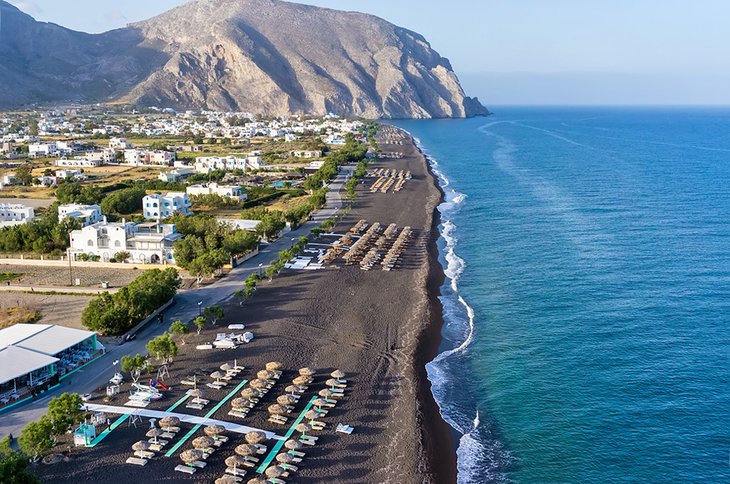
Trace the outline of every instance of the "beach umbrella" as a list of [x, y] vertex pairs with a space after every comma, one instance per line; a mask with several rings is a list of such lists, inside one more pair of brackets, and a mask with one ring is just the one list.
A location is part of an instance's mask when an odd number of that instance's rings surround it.
[[282, 395], [278, 397], [277, 396], [277, 401], [280, 405], [287, 406], [296, 404], [297, 402], [296, 398], [295, 398], [290, 395]]
[[266, 480], [261, 478], [253, 478], [248, 481], [247, 484], [268, 484]]
[[217, 371], [214, 372], [210, 374], [211, 375], [209, 376], [217, 381], [218, 381], [224, 376], [221, 372]]
[[291, 455], [287, 453], [281, 453], [276, 456], [276, 460], [281, 463], [285, 464], [289, 464], [294, 462], [294, 457]]
[[273, 415], [282, 415], [286, 413], [287, 413], [286, 409], [280, 405], [278, 404], [273, 404], [268, 407], [268, 412]]
[[345, 375], [340, 369], [333, 371], [330, 375], [331, 377], [336, 379], [339, 380], [345, 377]]
[[203, 390], [199, 388], [195, 388], [195, 389], [189, 391], [189, 395], [197, 399], [202, 397], [204, 394]]
[[285, 390], [286, 392], [292, 395], [295, 395], [301, 389], [295, 385], [290, 385], [285, 388]]
[[327, 404], [328, 403], [324, 400], [320, 398], [318, 398], [313, 401], [313, 405], [321, 410], [321, 408]]
[[197, 449], [191, 449], [181, 452], [180, 457], [183, 462], [187, 464], [191, 464], [203, 458], [203, 452]]
[[326, 399], [327, 399], [333, 396], [334, 394], [331, 390], [327, 389], [323, 389], [318, 392], [318, 394]]
[[155, 444], [156, 442], [157, 444], [157, 438], [163, 434], [165, 432], [158, 428], [151, 428], [146, 434], [147, 437], [153, 438]]
[[252, 456], [256, 454], [258, 450], [256, 446], [248, 444], [241, 444], [236, 447], [234, 451], [237, 455], [245, 457], [248, 456]]
[[204, 432], [205, 434], [214, 438], [219, 435], [225, 432], [226, 428], [220, 425], [209, 425], [204, 428]]
[[266, 370], [261, 370], [257, 372], [257, 378], [264, 380], [269, 380], [274, 379], [275, 375], [272, 371]]
[[245, 438], [246, 442], [253, 445], [258, 444], [267, 439], [266, 434], [260, 431], [251, 431], [245, 434]]
[[327, 385], [330, 386], [333, 391], [334, 391], [336, 387], [340, 384], [339, 381], [333, 378], [332, 379], [328, 379], [326, 382]]
[[291, 440], [287, 440], [284, 445], [287, 449], [292, 450], [294, 450], [301, 449], [303, 445], [299, 441], [292, 439]]
[[311, 368], [306, 367], [299, 369], [299, 374], [302, 376], [308, 377], [312, 377], [315, 373]]
[[300, 376], [293, 379], [292, 383], [297, 386], [304, 386], [308, 385], [311, 381], [311, 378], [302, 376]]
[[181, 420], [177, 417], [171, 416], [167, 416], [162, 418], [159, 422], [160, 427], [164, 429], [172, 427], [179, 426]]
[[277, 361], [273, 361], [266, 364], [266, 369], [272, 371], [280, 371], [284, 368], [283, 367], [282, 363]]
[[310, 410], [306, 412], [305, 417], [311, 421], [313, 421], [320, 417], [320, 415], [317, 411], [313, 410]]
[[202, 436], [195, 438], [192, 442], [193, 447], [197, 449], [210, 449], [215, 443], [214, 439], [208, 436]]
[[234, 409], [240, 409], [245, 408], [248, 406], [249, 400], [244, 398], [234, 398], [231, 403], [231, 407]]
[[145, 441], [139, 441], [134, 444], [133, 443], [132, 449], [135, 451], [144, 451], [148, 450], [150, 446], [149, 442]]
[[243, 398], [247, 399], [251, 399], [255, 398], [259, 396], [259, 392], [253, 388], [248, 387], [242, 390], [240, 394]]
[[249, 384], [249, 386], [255, 389], [259, 389], [268, 387], [268, 382], [262, 379], [253, 379]]
[[302, 435], [302, 437], [306, 437], [306, 433], [311, 431], [312, 429], [311, 425], [305, 423], [301, 423], [296, 427], [296, 431], [300, 432]]
[[239, 482], [237, 478], [233, 476], [229, 475], [225, 475], [215, 480], [215, 484], [236, 484]]
[[228, 363], [225, 363], [219, 367], [223, 371], [227, 372], [233, 369], [233, 366]]
[[225, 463], [228, 467], [232, 467], [235, 471], [239, 467], [241, 467], [245, 465], [247, 461], [243, 457], [235, 455], [232, 455], [225, 459]]
[[270, 478], [277, 478], [281, 476], [286, 473], [285, 469], [279, 466], [272, 466], [268, 468], [267, 468], [265, 472], [266, 476]]

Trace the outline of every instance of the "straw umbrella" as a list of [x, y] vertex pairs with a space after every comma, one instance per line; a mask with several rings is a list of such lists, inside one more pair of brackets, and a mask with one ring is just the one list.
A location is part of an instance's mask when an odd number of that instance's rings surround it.
[[160, 436], [165, 432], [158, 428], [151, 428], [146, 434], [146, 436], [152, 438], [155, 444], [158, 443], [158, 437]]
[[270, 478], [277, 478], [281, 476], [286, 473], [285, 469], [279, 466], [272, 466], [268, 468], [267, 468], [265, 472], [266, 476]]
[[247, 484], [268, 484], [266, 480], [261, 478], [253, 478], [248, 481]]
[[278, 404], [273, 404], [268, 407], [268, 412], [273, 415], [282, 415], [286, 413], [287, 413], [286, 409], [280, 405]]
[[234, 409], [241, 409], [246, 408], [249, 402], [249, 400], [244, 398], [236, 398], [231, 401], [231, 407]]
[[284, 446], [289, 450], [296, 450], [301, 449], [303, 445], [298, 441], [293, 439], [290, 439], [285, 442]]
[[312, 377], [315, 373], [311, 368], [306, 367], [299, 369], [299, 374], [302, 376], [308, 377]]
[[192, 396], [194, 400], [195, 401], [199, 400], [204, 394], [204, 392], [199, 388], [195, 388], [189, 392], [190, 396]]
[[334, 396], [334, 394], [331, 390], [327, 389], [322, 389], [324, 390], [320, 390], [318, 394], [326, 399], [328, 399]]
[[323, 413], [322, 407], [326, 406], [327, 402], [321, 398], [316, 398], [312, 403], [318, 413]]
[[304, 423], [299, 423], [301, 424], [297, 425], [296, 430], [297, 431], [301, 433], [303, 438], [307, 438], [306, 433], [311, 431], [312, 430], [312, 426], [308, 424]]
[[133, 443], [132, 449], [135, 451], [146, 451], [148, 450], [150, 446], [149, 442], [145, 441], [139, 441], [134, 444]]
[[204, 433], [209, 436], [216, 440], [219, 435], [225, 432], [226, 428], [220, 425], [209, 425], [204, 428]]
[[311, 381], [311, 378], [303, 376], [295, 377], [292, 381], [293, 384], [297, 386], [304, 386], [308, 385]]
[[313, 410], [310, 410], [306, 412], [305, 416], [310, 422], [314, 422], [316, 419], [320, 417], [320, 415], [317, 411]]
[[225, 363], [219, 367], [223, 371], [227, 372], [233, 369], [233, 366], [228, 363]]
[[293, 397], [290, 395], [282, 395], [278, 397], [277, 398], [277, 403], [283, 406], [288, 406], [296, 404], [297, 400]]
[[217, 371], [216, 371], [212, 373], [211, 372], [210, 377], [215, 379], [217, 383], [218, 382], [219, 382], [222, 377], [224, 376], [221, 372]]
[[215, 480], [215, 484], [236, 484], [239, 482], [237, 478], [233, 476], [229, 475], [225, 475]]
[[197, 449], [190, 449], [180, 453], [180, 457], [183, 462], [188, 465], [192, 465], [195, 462], [203, 458], [203, 452]]
[[245, 439], [247, 443], [254, 445], [259, 444], [267, 439], [266, 434], [260, 431], [251, 431], [245, 434]]
[[335, 379], [340, 380], [345, 377], [345, 375], [340, 369], [333, 371], [330, 376]]
[[301, 389], [295, 385], [290, 385], [285, 388], [285, 391], [289, 394], [293, 396]]
[[262, 389], [267, 387], [268, 386], [268, 382], [262, 379], [253, 379], [249, 384], [250, 387], [256, 389]]
[[255, 389], [250, 387], [243, 389], [240, 394], [243, 398], [250, 400], [251, 400], [259, 396], [259, 392]]
[[225, 459], [225, 463], [228, 467], [232, 467], [234, 471], [234, 475], [237, 474], [237, 468], [245, 465], [247, 461], [242, 457], [236, 455], [232, 455]]
[[284, 464], [290, 464], [294, 462], [294, 457], [291, 455], [287, 453], [281, 453], [276, 456], [277, 463], [278, 462]]
[[283, 368], [283, 364], [277, 361], [273, 361], [266, 364], [266, 369], [272, 371], [281, 371]]
[[256, 454], [258, 449], [255, 445], [247, 444], [241, 444], [236, 447], [234, 451], [238, 455], [243, 457], [252, 456]]
[[273, 379], [276, 375], [272, 372], [274, 371], [265, 370], [261, 370], [257, 372], [257, 378], [260, 379], [265, 380], [269, 380]]
[[192, 442], [193, 448], [204, 451], [212, 448], [215, 442], [214, 439], [208, 436], [202, 436], [195, 438]]
[[332, 391], [336, 391], [335, 390], [340, 383], [339, 382], [339, 381], [333, 378], [326, 380], [326, 384], [330, 387]]
[[171, 416], [167, 416], [162, 418], [159, 422], [160, 427], [163, 429], [170, 429], [168, 428], [179, 426], [181, 420], [177, 417]]

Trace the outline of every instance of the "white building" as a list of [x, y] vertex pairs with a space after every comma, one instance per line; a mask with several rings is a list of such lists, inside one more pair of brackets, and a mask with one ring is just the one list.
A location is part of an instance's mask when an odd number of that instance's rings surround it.
[[31, 220], [35, 217], [34, 212], [34, 208], [29, 206], [18, 204], [0, 204], [0, 227], [6, 227], [24, 224]]
[[116, 138], [114, 137], [110, 139], [109, 146], [109, 150], [120, 151], [126, 150], [132, 148], [132, 144], [128, 142], [126, 138]]
[[124, 163], [131, 165], [163, 165], [168, 166], [172, 165], [175, 160], [175, 153], [168, 151], [153, 151], [134, 149], [128, 149], [124, 151]]
[[56, 143], [38, 143], [34, 144], [28, 144], [30, 158], [47, 157], [54, 156], [58, 154], [58, 149]]
[[57, 179], [82, 179], [86, 176], [79, 170], [56, 170], [55, 175]]
[[130, 261], [142, 263], [161, 264], [174, 264], [173, 243], [184, 236], [176, 231], [175, 224], [141, 223], [128, 223], [123, 220], [120, 224], [103, 221], [71, 232], [70, 255], [77, 260], [81, 254], [97, 256], [103, 261], [108, 261], [121, 251], [130, 252]]
[[148, 195], [143, 198], [143, 211], [145, 218], [159, 220], [169, 217], [176, 213], [187, 215], [190, 213], [189, 209], [190, 205], [187, 194], [182, 192], [170, 192], [166, 194], [154, 194]]
[[60, 159], [55, 161], [55, 165], [61, 167], [97, 167], [102, 165], [101, 160], [95, 160], [78, 157], [71, 159]]
[[186, 189], [187, 195], [191, 196], [210, 195], [217, 195], [221, 197], [226, 197], [242, 201], [247, 199], [247, 195], [242, 187], [238, 186], [222, 186], [215, 183], [211, 183], [209, 184], [203, 184], [188, 186]]
[[301, 150], [292, 152], [293, 156], [297, 158], [308, 159], [322, 158], [322, 151], [318, 150]]
[[58, 206], [58, 217], [60, 221], [67, 217], [81, 220], [84, 226], [90, 225], [99, 222], [103, 220], [101, 209], [99, 205], [66, 204]]
[[260, 156], [250, 156], [243, 158], [239, 158], [232, 156], [228, 157], [197, 157], [195, 163], [195, 170], [199, 173], [210, 173], [211, 171], [220, 170], [226, 171], [241, 170], [243, 171], [260, 169], [264, 164]]
[[167, 172], [161, 172], [158, 176], [158, 180], [165, 182], [177, 182], [186, 177], [191, 175], [195, 173], [195, 170], [188, 168], [178, 168]]

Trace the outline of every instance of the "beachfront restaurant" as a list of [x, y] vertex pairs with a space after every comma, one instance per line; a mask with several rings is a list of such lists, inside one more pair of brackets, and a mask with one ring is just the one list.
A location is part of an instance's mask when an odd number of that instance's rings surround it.
[[0, 330], [0, 409], [41, 392], [56, 384], [60, 379], [104, 353], [104, 347], [98, 342], [96, 333], [83, 330], [53, 325], [33, 324], [17, 324]]

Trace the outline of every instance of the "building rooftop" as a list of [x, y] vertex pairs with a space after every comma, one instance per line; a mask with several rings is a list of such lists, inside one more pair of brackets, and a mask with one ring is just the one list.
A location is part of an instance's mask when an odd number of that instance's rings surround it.
[[45, 354], [19, 347], [13, 346], [9, 346], [0, 350], [0, 384], [5, 383], [39, 369], [50, 365], [60, 360], [59, 359]]
[[47, 355], [54, 355], [91, 337], [95, 334], [89, 331], [53, 325], [31, 324], [17, 324], [0, 331], [0, 348], [4, 349], [13, 346], [23, 348]]

